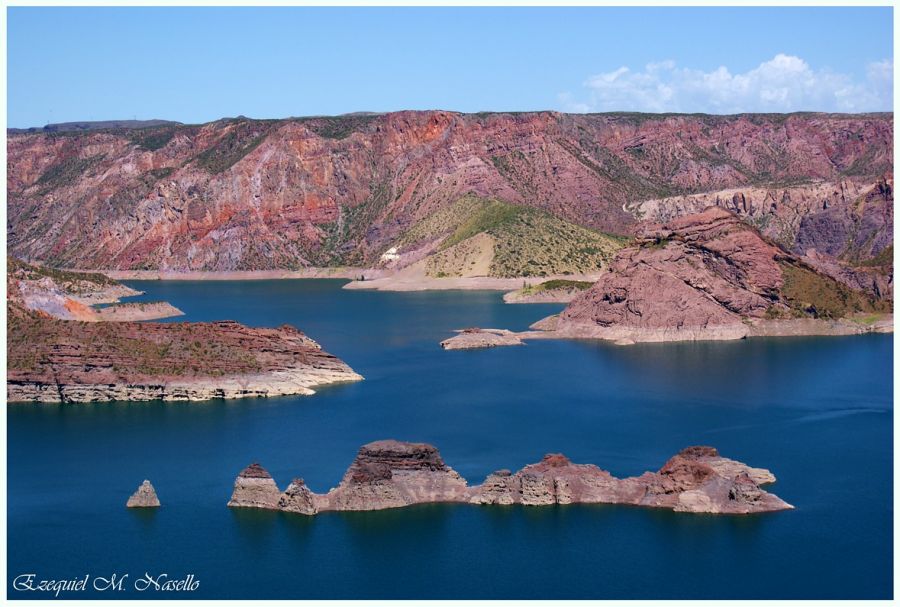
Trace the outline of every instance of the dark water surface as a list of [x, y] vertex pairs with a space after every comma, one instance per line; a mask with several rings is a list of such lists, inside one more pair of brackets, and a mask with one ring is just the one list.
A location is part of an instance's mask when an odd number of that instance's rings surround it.
[[[444, 353], [437, 344], [455, 328], [481, 326], [522, 329], [561, 306], [503, 304], [499, 292], [381, 293], [340, 290], [341, 280], [237, 282], [141, 282], [145, 300], [166, 299], [186, 312], [186, 320], [235, 319], [258, 327], [294, 323], [365, 376], [365, 382], [322, 389], [316, 396], [185, 404], [119, 404], [8, 407], [8, 565], [10, 598], [26, 598], [10, 584], [15, 575], [34, 572], [40, 580], [129, 574], [123, 592], [102, 592], [103, 598], [160, 598], [156, 592], [135, 593], [131, 581], [145, 574], [194, 575], [201, 585], [186, 597], [255, 598], [888, 598], [892, 597], [892, 337], [883, 335], [617, 347], [593, 342], [533, 342], [523, 347]], [[235, 475], [251, 461], [263, 463], [282, 488], [296, 475], [320, 492], [336, 485], [360, 445], [381, 438], [429, 442], [439, 447], [445, 460], [473, 484], [497, 468], [516, 469], [554, 451], [626, 476], [657, 468], [688, 444], [711, 444], [729, 457], [772, 470], [780, 481], [770, 488], [797, 510], [746, 517], [694, 515], [615, 506], [511, 507], [432, 505], [370, 513], [326, 513], [313, 518], [279, 513], [235, 511], [225, 508]], [[123, 503], [145, 477], [153, 481], [164, 507], [151, 513], [126, 510]]]

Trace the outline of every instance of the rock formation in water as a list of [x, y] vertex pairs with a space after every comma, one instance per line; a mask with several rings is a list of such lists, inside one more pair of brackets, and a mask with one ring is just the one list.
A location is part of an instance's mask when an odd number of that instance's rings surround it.
[[730, 212], [718, 207], [712, 207], [700, 213], [681, 217], [662, 224], [643, 224], [639, 230], [635, 246], [623, 249], [595, 285], [574, 299], [551, 325], [536, 327], [554, 329], [557, 336], [600, 338], [624, 342], [743, 338], [753, 334], [757, 324], [764, 330], [768, 320], [811, 318], [833, 320], [860, 313], [890, 312], [891, 303], [851, 289], [821, 273], [761, 235]]
[[154, 488], [149, 480], [144, 480], [135, 493], [127, 500], [126, 507], [131, 508], [148, 508], [159, 507], [161, 505]]
[[514, 345], [521, 345], [525, 343], [512, 331], [503, 329], [468, 328], [457, 331], [457, 335], [440, 342], [441, 347], [446, 350], [467, 349], [476, 349]]
[[274, 509], [278, 508], [281, 497], [281, 493], [270, 474], [257, 463], [253, 463], [240, 472], [235, 481], [233, 493], [228, 505], [232, 507], [255, 508]]
[[437, 449], [428, 444], [399, 442], [392, 440], [372, 442], [362, 447], [338, 486], [322, 496], [314, 497], [318, 510], [371, 510], [373, 504], [379, 505], [375, 509], [395, 507], [438, 501], [459, 501], [464, 499], [467, 493], [466, 481], [443, 461]]
[[[817, 219], [816, 204], [849, 209], [855, 196], [892, 170], [893, 118], [891, 113], [855, 115], [814, 114], [713, 116], [630, 114], [567, 115], [554, 112], [478, 114], [430, 111], [278, 120], [225, 119], [203, 125], [160, 124], [135, 130], [122, 123], [83, 132], [10, 134], [8, 145], [8, 241], [11, 254], [57, 266], [100, 269], [232, 270], [292, 269], [309, 265], [373, 265], [394, 248], [399, 256], [429, 247], [434, 241], [410, 234], [410, 229], [469, 194], [542, 210], [575, 224], [618, 234], [630, 233], [638, 216], [665, 222], [670, 202], [641, 207], [637, 203], [710, 193], [751, 220], [781, 225], [803, 245], [844, 249], [857, 226], [875, 228], [867, 255], [890, 235], [889, 224], [868, 219], [844, 221], [844, 210]], [[784, 188], [783, 183], [809, 184], [804, 192]]]
[[[84, 322], [56, 318], [45, 308], [35, 307], [21, 289], [32, 281], [19, 279], [12, 263], [7, 279], [7, 399], [11, 402], [88, 402], [118, 400], [206, 400], [216, 398], [260, 397], [293, 394], [313, 394], [316, 386], [363, 379], [344, 362], [323, 351], [317, 343], [293, 327], [253, 328], [229, 321], [206, 323]], [[76, 274], [53, 270], [57, 283], [67, 284], [75, 280]]]
[[[754, 468], [723, 457], [713, 447], [688, 447], [672, 458], [657, 472], [647, 472], [637, 477], [619, 479], [594, 465], [573, 463], [561, 454], [546, 455], [541, 462], [527, 466], [515, 473], [504, 469], [489, 475], [482, 485], [469, 487], [464, 479], [444, 462], [432, 445], [384, 440], [363, 446], [338, 486], [325, 494], [314, 494], [299, 480], [294, 480], [280, 497], [274, 482], [266, 472], [255, 465], [243, 471], [236, 480], [234, 493], [228, 505], [234, 507], [256, 507], [311, 515], [324, 511], [380, 510], [424, 503], [450, 502], [489, 505], [519, 504], [533, 506], [581, 503], [625, 504], [669, 509], [680, 512], [727, 514], [744, 514], [791, 509], [790, 505], [759, 487], [776, 481], [768, 470]], [[248, 490], [248, 470], [254, 482]]]

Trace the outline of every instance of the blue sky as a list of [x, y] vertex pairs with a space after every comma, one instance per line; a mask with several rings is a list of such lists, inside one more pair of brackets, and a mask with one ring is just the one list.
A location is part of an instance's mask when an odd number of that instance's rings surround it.
[[258, 118], [435, 108], [470, 112], [511, 110], [740, 112], [745, 111], [882, 111], [892, 109], [892, 8], [440, 8], [8, 8], [8, 125], [19, 128], [73, 120], [164, 118], [194, 123], [241, 114]]

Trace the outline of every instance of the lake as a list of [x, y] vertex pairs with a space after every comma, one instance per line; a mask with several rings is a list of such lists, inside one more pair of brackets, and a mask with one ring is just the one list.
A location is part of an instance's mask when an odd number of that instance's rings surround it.
[[[174, 404], [18, 405], [8, 406], [8, 597], [52, 598], [13, 591], [12, 578], [30, 572], [42, 579], [129, 575], [122, 591], [97, 593], [99, 598], [160, 598], [160, 593], [135, 591], [131, 582], [144, 574], [195, 575], [197, 590], [171, 598], [892, 598], [892, 335], [617, 346], [586, 341], [535, 341], [521, 347], [445, 352], [437, 344], [455, 329], [472, 326], [523, 329], [562, 305], [505, 305], [499, 292], [387, 293], [343, 290], [337, 279], [229, 282], [128, 282], [147, 293], [137, 300], [167, 300], [187, 313], [175, 321], [233, 319], [256, 327], [293, 323], [367, 378], [361, 383], [323, 388], [316, 396]], [[314, 517], [226, 508], [236, 474], [252, 461], [265, 466], [282, 489], [297, 475], [319, 493], [337, 484], [361, 444], [384, 438], [432, 443], [448, 463], [473, 485], [498, 468], [516, 469], [557, 451], [580, 463], [594, 463], [620, 477], [657, 469], [680, 449], [693, 444], [715, 445], [724, 456], [773, 470], [779, 481], [768, 489], [796, 507], [793, 511], [739, 517], [688, 514], [618, 506], [491, 507], [434, 505], [367, 513], [325, 513]], [[124, 502], [145, 477], [152, 481], [164, 506], [153, 513], [127, 510]], [[62, 592], [61, 597], [87, 598], [91, 592]]]

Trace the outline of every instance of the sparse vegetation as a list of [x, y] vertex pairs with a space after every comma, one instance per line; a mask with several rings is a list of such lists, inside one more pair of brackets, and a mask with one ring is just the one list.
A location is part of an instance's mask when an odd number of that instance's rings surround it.
[[484, 234], [491, 236], [492, 255], [490, 261], [489, 275], [499, 277], [532, 276], [594, 272], [604, 266], [624, 243], [625, 239], [591, 230], [568, 222], [541, 210], [507, 203], [500, 201], [467, 196], [412, 226], [401, 244], [408, 245], [443, 238], [438, 253], [429, 260], [429, 274], [436, 276], [442, 272], [448, 275], [460, 275], [458, 267], [471, 264], [475, 247], [469, 245], [474, 237]]
[[357, 115], [351, 115], [327, 117], [320, 117], [304, 119], [308, 124], [308, 128], [320, 136], [325, 138], [341, 140], [347, 137], [353, 133], [361, 130], [367, 126], [371, 121], [378, 117], [376, 114], [359, 114]]
[[62, 159], [49, 166], [37, 180], [34, 185], [40, 186], [40, 193], [44, 194], [52, 190], [75, 180], [80, 177], [104, 158], [104, 154], [98, 154], [84, 158], [74, 156]]
[[[77, 288], [78, 283], [85, 282], [103, 286], [116, 285], [116, 281], [101, 273], [67, 271], [43, 266], [33, 265], [11, 256], [7, 256], [7, 273], [20, 279], [29, 280], [39, 280], [48, 277], [58, 284], [70, 289]], [[74, 290], [72, 292], [79, 292]]]
[[589, 289], [594, 283], [587, 281], [580, 281], [561, 279], [552, 279], [535, 285], [524, 285], [520, 292], [523, 295], [532, 295], [544, 292], [561, 290], [568, 291], [576, 290], [581, 291]]
[[889, 245], [883, 249], [876, 255], [868, 260], [863, 261], [858, 265], [866, 267], [893, 267], [893, 245]]
[[829, 277], [817, 273], [811, 269], [801, 265], [781, 261], [784, 282], [782, 294], [794, 316], [833, 319], [847, 317], [859, 313], [891, 312], [892, 304], [889, 300], [878, 300], [861, 292], [853, 290]]
[[217, 174], [226, 171], [259, 146], [269, 133], [276, 121], [260, 121], [243, 119], [245, 120], [233, 120], [226, 134], [210, 147], [199, 154], [194, 159], [196, 164], [212, 174]]
[[148, 128], [137, 129], [126, 132], [128, 139], [144, 150], [151, 151], [155, 151], [164, 147], [174, 138], [176, 131], [176, 127], [150, 127]]

